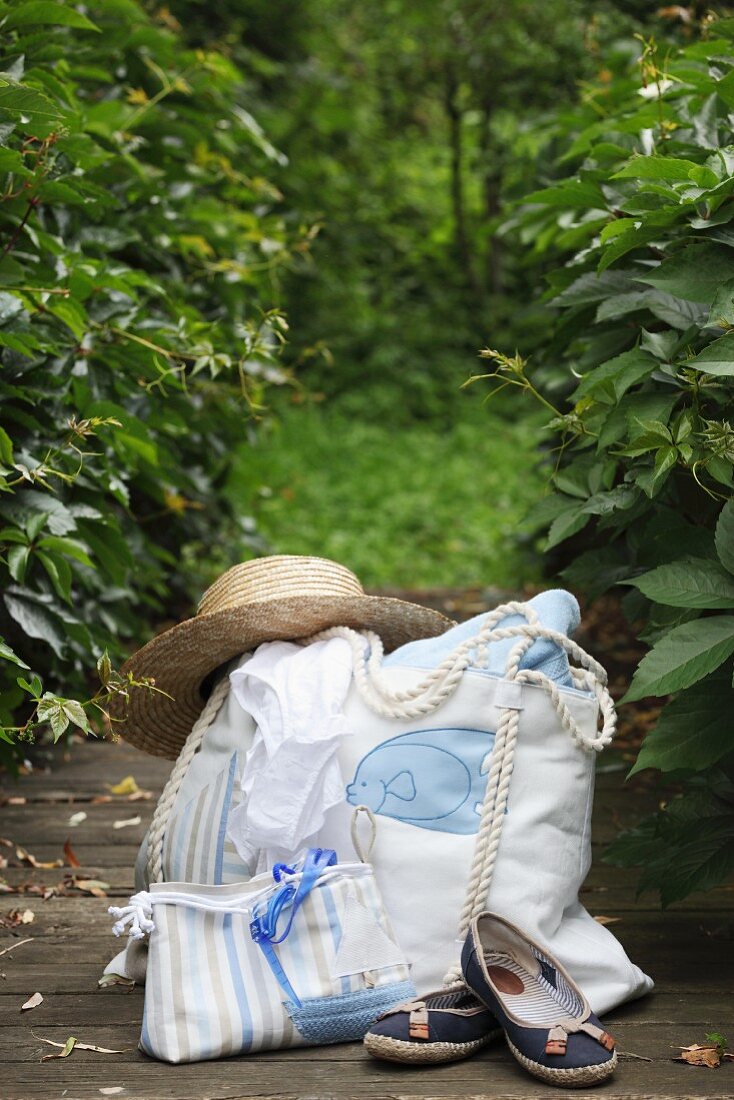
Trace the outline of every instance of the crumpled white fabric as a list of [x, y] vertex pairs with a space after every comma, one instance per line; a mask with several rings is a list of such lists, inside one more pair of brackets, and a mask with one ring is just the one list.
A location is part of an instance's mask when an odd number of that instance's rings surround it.
[[257, 722], [256, 736], [245, 761], [240, 783], [244, 798], [229, 816], [227, 834], [243, 860], [250, 865], [267, 865], [296, 856], [308, 839], [322, 827], [327, 810], [344, 800], [344, 782], [336, 755], [341, 739], [349, 733], [343, 711], [353, 669], [352, 649], [344, 638], [333, 638], [304, 646], [282, 641], [263, 643], [246, 663], [229, 674], [233, 697]]

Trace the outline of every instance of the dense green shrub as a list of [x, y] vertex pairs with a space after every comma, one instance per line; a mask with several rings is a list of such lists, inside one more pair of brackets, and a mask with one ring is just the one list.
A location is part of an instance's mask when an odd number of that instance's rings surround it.
[[[0, 618], [0, 736], [12, 742], [47, 720], [57, 738], [69, 724], [83, 728], [104, 706], [109, 690], [125, 690], [103, 653], [116, 660], [127, 637], [139, 643], [152, 622], [176, 616], [202, 581], [198, 561], [203, 546], [209, 560], [223, 559], [230, 516], [219, 494], [233, 450], [244, 439], [267, 384], [286, 378], [276, 360], [286, 323], [276, 309], [278, 273], [299, 245], [267, 173], [281, 158], [248, 110], [251, 96], [241, 73], [220, 53], [186, 49], [174, 19], [163, 9], [154, 20], [133, 0], [99, 0], [83, 10], [50, 0], [11, 0], [0, 5], [2, 52], [0, 80], [0, 581], [3, 591]], [[97, 707], [88, 705], [89, 669], [101, 657]]]
[[547, 548], [565, 547], [567, 581], [595, 596], [616, 583], [631, 586], [624, 605], [631, 620], [643, 623], [642, 638], [652, 647], [637, 670], [625, 700], [674, 695], [645, 741], [633, 771], [655, 767], [683, 787], [662, 811], [614, 844], [608, 858], [621, 864], [645, 864], [640, 888], [658, 888], [666, 905], [697, 888], [709, 888], [734, 870], [734, 737], [731, 721], [734, 638], [734, 427], [734, 134], [734, 19], [710, 22], [702, 39], [684, 48], [639, 42], [637, 62], [616, 76], [608, 69], [585, 93], [581, 107], [557, 118], [557, 135], [566, 145], [557, 180], [529, 196], [511, 224], [543, 265], [554, 264], [547, 299], [557, 312], [552, 341], [532, 363], [486, 350], [494, 379], [527, 388], [531, 380], [558, 409], [551, 424], [559, 439], [553, 494], [542, 503], [537, 520], [548, 531]]

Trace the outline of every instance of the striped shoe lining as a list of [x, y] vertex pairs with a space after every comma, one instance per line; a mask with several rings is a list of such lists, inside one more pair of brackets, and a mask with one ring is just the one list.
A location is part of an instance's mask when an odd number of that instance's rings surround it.
[[448, 993], [439, 992], [427, 995], [421, 998], [430, 1010], [457, 1010], [480, 1009], [484, 1007], [474, 995], [464, 990], [459, 990]]
[[552, 1026], [564, 1018], [579, 1018], [583, 1013], [583, 1003], [573, 989], [543, 955], [535, 951], [532, 952], [555, 982], [555, 987], [542, 972], [537, 976], [531, 975], [528, 970], [507, 952], [485, 952], [485, 965], [504, 968], [520, 978], [524, 987], [523, 992], [515, 994], [502, 992], [501, 996], [504, 1003], [514, 1016], [525, 1023], [534, 1026]]

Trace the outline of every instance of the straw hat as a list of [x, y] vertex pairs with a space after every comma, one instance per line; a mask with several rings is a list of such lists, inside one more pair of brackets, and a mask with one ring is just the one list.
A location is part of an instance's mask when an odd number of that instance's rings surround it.
[[373, 630], [380, 635], [387, 652], [411, 640], [439, 635], [454, 624], [438, 612], [396, 598], [367, 596], [354, 573], [336, 562], [316, 557], [276, 556], [242, 562], [223, 573], [204, 594], [195, 617], [183, 621], [150, 641], [127, 661], [122, 670], [137, 679], [153, 677], [157, 691], [142, 686], [130, 689], [128, 700], [116, 696], [110, 709], [114, 729], [129, 742], [154, 755], [175, 759], [206, 701], [201, 688], [208, 675], [226, 662], [266, 641], [307, 637], [332, 625]]

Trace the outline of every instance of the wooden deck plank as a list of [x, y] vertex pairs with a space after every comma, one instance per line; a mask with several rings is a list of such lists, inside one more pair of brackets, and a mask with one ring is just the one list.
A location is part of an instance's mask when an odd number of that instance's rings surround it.
[[[303, 1097], [366, 1100], [418, 1100], [481, 1097], [518, 1100], [549, 1094], [547, 1089], [524, 1074], [501, 1045], [468, 1062], [423, 1071], [383, 1065], [367, 1058], [359, 1044], [269, 1054], [180, 1067], [154, 1063], [136, 1050], [143, 1000], [142, 990], [96, 989], [100, 970], [121, 945], [109, 934], [108, 900], [75, 893], [43, 901], [34, 888], [63, 883], [71, 868], [34, 868], [19, 864], [14, 849], [0, 846], [0, 856], [15, 864], [0, 870], [8, 888], [24, 892], [0, 894], [0, 916], [15, 908], [32, 908], [35, 920], [12, 931], [0, 928], [0, 950], [28, 935], [34, 939], [0, 957], [0, 1059], [7, 1068], [0, 1086], [2, 1100], [86, 1100], [110, 1095], [132, 1100], [234, 1100], [238, 1097]], [[609, 1015], [606, 1022], [617, 1036], [620, 1048], [639, 1058], [624, 1057], [612, 1082], [588, 1094], [616, 1100], [682, 1100], [690, 1096], [734, 1100], [734, 1063], [712, 1072], [672, 1062], [677, 1046], [703, 1040], [706, 1031], [731, 1028], [734, 890], [723, 888], [695, 896], [662, 915], [651, 896], [635, 902], [634, 873], [606, 867], [597, 858], [581, 898], [593, 914], [619, 918], [612, 928], [634, 959], [657, 979], [656, 994]], [[73, 873], [109, 882], [109, 899], [125, 896], [133, 887], [132, 863], [154, 808], [154, 801], [91, 801], [109, 794], [106, 786], [132, 773], [141, 787], [158, 792], [168, 773], [169, 763], [142, 755], [126, 745], [79, 743], [54, 772], [38, 772], [0, 790], [0, 832], [44, 862], [62, 858], [66, 837], [84, 866]], [[594, 836], [596, 854], [621, 824], [630, 825], [656, 803], [656, 793], [645, 781], [624, 785], [625, 764], [613, 758], [598, 778]], [[39, 1061], [54, 1048], [39, 1042], [38, 1035], [61, 1043], [69, 1036], [125, 1052], [108, 1056], [77, 1050], [66, 1060]], [[37, 989], [45, 997], [41, 1007], [21, 1015], [20, 1004]], [[113, 822], [140, 815], [140, 824], [115, 831]], [[88, 817], [80, 826], [69, 826], [69, 816], [82, 808]]]

